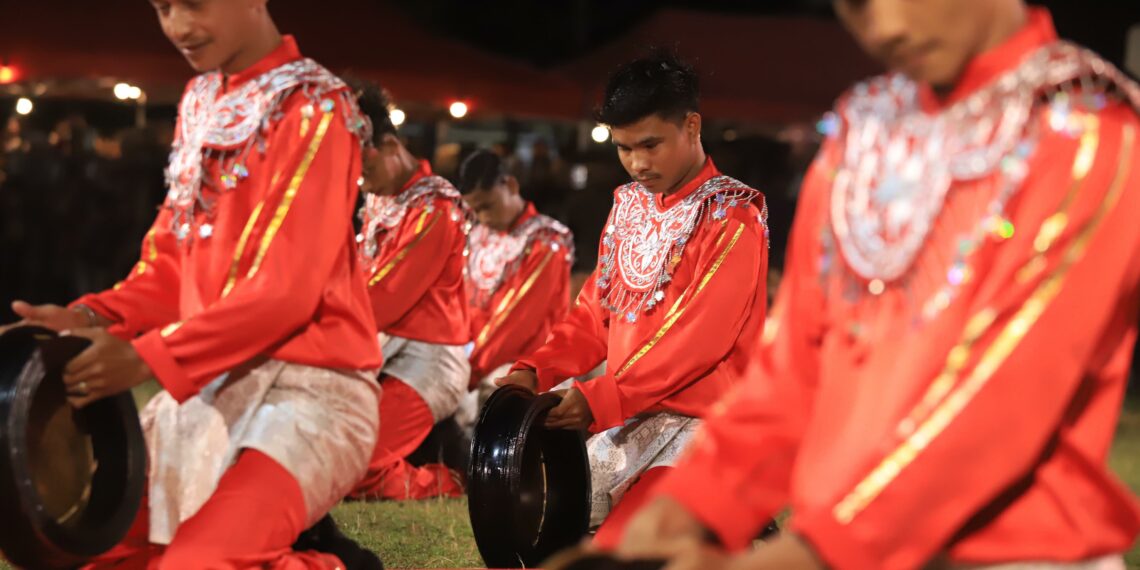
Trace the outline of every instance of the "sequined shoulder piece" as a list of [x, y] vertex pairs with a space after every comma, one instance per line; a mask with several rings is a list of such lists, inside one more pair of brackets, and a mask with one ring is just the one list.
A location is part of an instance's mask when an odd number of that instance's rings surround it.
[[839, 249], [848, 266], [863, 280], [890, 283], [907, 273], [926, 240], [953, 184], [998, 176], [1001, 189], [993, 199], [986, 219], [998, 218], [1025, 176], [1024, 163], [1036, 145], [1037, 113], [1047, 104], [1059, 101], [1097, 108], [1115, 97], [1140, 110], [1140, 91], [1136, 84], [1094, 53], [1066, 42], [1054, 42], [1029, 55], [1024, 62], [966, 98], [932, 115], [919, 109], [918, 85], [899, 74], [881, 76], [854, 87], [831, 118], [841, 153], [831, 193], [829, 218]]
[[[339, 108], [348, 128], [364, 140], [369, 136], [370, 125], [360, 113], [342, 81], [326, 69], [310, 59], [301, 59], [277, 67], [249, 81], [229, 93], [222, 93], [223, 75], [217, 72], [200, 75], [188, 84], [179, 106], [179, 125], [166, 173], [168, 191], [166, 205], [174, 211], [174, 229], [180, 240], [186, 238], [198, 212], [212, 213], [212, 203], [202, 195], [203, 186], [223, 192], [233, 188], [248, 175], [244, 159], [250, 151], [266, 152], [265, 138], [271, 126], [282, 117], [281, 103], [289, 96], [299, 91], [312, 103], [304, 109], [312, 113], [317, 106], [325, 113]], [[207, 158], [220, 162], [219, 180], [209, 180], [203, 162]]]
[[712, 221], [724, 221], [730, 208], [746, 205], [761, 197], [759, 192], [728, 176], [718, 176], [709, 180], [685, 199], [665, 210], [659, 208], [652, 193], [636, 182], [620, 187], [615, 193], [615, 201], [602, 240], [596, 278], [604, 306], [632, 323], [640, 314], [651, 310], [665, 297], [663, 290], [672, 279], [672, 273], [696, 227], [705, 216]]
[[425, 204], [429, 214], [432, 210], [434, 200], [441, 198], [451, 202], [455, 206], [452, 214], [454, 221], [463, 220], [465, 230], [469, 229], [473, 217], [470, 210], [455, 187], [447, 179], [434, 175], [423, 178], [406, 190], [394, 196], [366, 195], [365, 204], [359, 213], [362, 224], [362, 232], [356, 237], [361, 246], [361, 253], [365, 259], [373, 259], [380, 253], [395, 234], [392, 230], [400, 226], [409, 210]]
[[469, 234], [468, 277], [469, 293], [473, 303], [484, 308], [504, 281], [516, 273], [533, 246], [540, 242], [546, 244], [553, 255], [561, 255], [571, 264], [574, 259], [574, 243], [570, 230], [560, 222], [541, 213], [530, 218], [509, 232], [497, 232], [484, 225], [476, 225]]

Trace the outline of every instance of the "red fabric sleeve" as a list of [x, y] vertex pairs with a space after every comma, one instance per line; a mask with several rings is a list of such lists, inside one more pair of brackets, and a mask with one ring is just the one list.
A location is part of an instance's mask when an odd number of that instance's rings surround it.
[[465, 243], [461, 215], [458, 222], [452, 220], [452, 215], [458, 215], [456, 207], [449, 200], [432, 200], [430, 208], [426, 205], [411, 209], [407, 212], [401, 225], [398, 240], [389, 250], [389, 254], [378, 263], [376, 272], [369, 277], [369, 289], [378, 331], [382, 332], [401, 320], [424, 296], [432, 285], [438, 281], [449, 260], [447, 253], [456, 250], [456, 244]]
[[818, 281], [819, 244], [817, 236], [825, 206], [823, 200], [828, 184], [821, 161], [815, 164], [806, 177], [789, 244], [787, 260], [775, 303], [765, 323], [761, 346], [746, 372], [744, 381], [706, 417], [698, 436], [683, 459], [655, 490], [680, 502], [718, 536], [728, 548], [739, 549], [748, 546], [772, 517], [788, 503], [792, 466], [807, 418], [810, 399], [819, 374], [819, 357], [825, 299]]
[[589, 430], [595, 433], [621, 424], [627, 419], [650, 408], [698, 379], [727, 356], [735, 344], [745, 323], [753, 310], [765, 310], [767, 249], [764, 227], [754, 207], [736, 207], [718, 230], [707, 233], [707, 245], [700, 250], [693, 281], [665, 317], [660, 330], [650, 330], [639, 350], [635, 352], [617, 369], [576, 385], [589, 402], [594, 421]]
[[86, 305], [100, 315], [116, 323], [108, 329], [118, 336], [129, 339], [148, 331], [177, 321], [179, 312], [180, 258], [176, 239], [171, 229], [171, 211], [163, 207], [143, 241], [139, 260], [126, 278], [111, 289], [102, 292], [84, 295], [69, 306]]
[[609, 312], [602, 307], [599, 299], [595, 275], [591, 274], [579, 294], [574, 306], [564, 320], [553, 328], [550, 337], [543, 346], [530, 355], [521, 359], [512, 367], [512, 371], [523, 369], [534, 370], [538, 377], [538, 392], [549, 390], [565, 379], [586, 374], [607, 359]]
[[558, 307], [566, 308], [569, 304], [569, 278], [570, 264], [564, 250], [554, 251], [548, 243], [536, 242], [531, 251], [516, 271], [507, 293], [503, 298], [501, 308], [497, 307], [488, 322], [475, 336], [475, 347], [470, 359], [472, 363], [472, 381], [476, 382], [497, 367], [519, 357], [525, 349], [535, 341], [534, 337], [548, 319], [558, 312]]

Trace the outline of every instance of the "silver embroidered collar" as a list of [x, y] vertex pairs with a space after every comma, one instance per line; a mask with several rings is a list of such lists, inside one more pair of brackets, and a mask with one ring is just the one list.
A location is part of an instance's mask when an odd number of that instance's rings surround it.
[[[185, 239], [196, 221], [195, 216], [198, 211], [209, 213], [213, 205], [202, 193], [203, 186], [216, 187], [214, 181], [209, 180], [204, 162], [207, 158], [219, 160], [219, 191], [230, 190], [249, 174], [243, 159], [255, 144], [264, 153], [264, 135], [271, 123], [277, 120], [281, 102], [297, 89], [302, 89], [313, 102], [319, 101], [323, 111], [330, 113], [335, 106], [334, 100], [322, 98], [333, 92], [343, 91], [353, 124], [349, 125], [353, 131], [362, 132], [365, 120], [351, 111], [356, 105], [346, 99], [343, 82], [311, 59], [301, 59], [274, 68], [227, 93], [221, 93], [224, 79], [220, 72], [207, 73], [193, 79], [186, 90], [179, 107], [179, 125], [166, 173], [168, 191], [166, 203], [174, 212], [173, 229], [180, 240]], [[204, 223], [199, 229], [202, 238], [209, 237], [210, 226]]]
[[403, 221], [409, 209], [424, 203], [430, 213], [432, 200], [438, 197], [447, 199], [456, 204], [456, 210], [453, 214], [453, 221], [458, 221], [460, 217], [470, 218], [469, 209], [454, 186], [445, 178], [435, 175], [430, 175], [419, 180], [409, 188], [393, 196], [385, 196], [369, 194], [365, 197], [365, 204], [358, 213], [362, 223], [362, 231], [356, 237], [362, 256], [367, 260], [374, 260], [382, 251], [395, 234], [392, 230], [398, 227]]
[[574, 254], [570, 231], [560, 222], [542, 214], [536, 214], [509, 232], [496, 231], [484, 225], [476, 225], [469, 234], [468, 279], [472, 301], [478, 306], [485, 306], [504, 281], [517, 270], [532, 243], [540, 239], [549, 240], [551, 249], [556, 253], [563, 253], [572, 262]]
[[631, 322], [636, 321], [640, 313], [650, 311], [665, 298], [664, 289], [672, 279], [672, 272], [703, 213], [707, 212], [710, 219], [719, 221], [727, 218], [729, 208], [750, 203], [759, 192], [728, 176], [715, 176], [676, 204], [664, 210], [657, 206], [654, 195], [636, 182], [621, 187], [615, 194], [615, 203], [602, 239], [596, 281], [604, 307]]
[[1117, 83], [1131, 100], [1140, 101], [1118, 71], [1091, 52], [1065, 42], [1055, 42], [1034, 52], [1020, 66], [1003, 74], [986, 87], [935, 114], [924, 113], [918, 103], [918, 85], [899, 74], [880, 77], [857, 86], [839, 110], [841, 157], [831, 192], [830, 219], [840, 252], [852, 271], [867, 281], [892, 282], [908, 271], [925, 242], [953, 183], [983, 179], [997, 172], [1009, 179], [990, 207], [990, 216], [999, 216], [1024, 177], [1024, 160], [1031, 151], [1034, 140], [1033, 108], [1047, 90], [1086, 78], [1106, 78]]

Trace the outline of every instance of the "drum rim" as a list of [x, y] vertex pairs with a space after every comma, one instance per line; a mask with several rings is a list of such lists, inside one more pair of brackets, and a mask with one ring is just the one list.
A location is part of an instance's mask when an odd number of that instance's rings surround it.
[[[579, 432], [564, 430], [545, 430], [540, 426], [548, 411], [559, 404], [562, 397], [552, 393], [537, 394], [520, 386], [505, 386], [492, 394], [481, 411], [471, 446], [471, 460], [468, 476], [468, 506], [473, 532], [481, 555], [489, 567], [505, 567], [536, 566], [554, 551], [569, 545], [558, 539], [559, 535], [576, 534], [575, 542], [588, 530], [590, 490], [589, 464], [584, 440]], [[567, 479], [579, 479], [573, 483], [582, 494], [576, 499], [581, 514], [580, 520], [568, 520], [564, 517], [555, 517], [559, 523], [573, 526], [563, 527], [562, 532], [544, 532], [533, 545], [522, 537], [527, 529], [519, 529], [512, 509], [503, 509], [499, 505], [512, 505], [520, 490], [523, 454], [528, 444], [544, 446], [560, 445], [557, 455], [545, 454], [572, 462], [571, 456], [579, 455], [582, 469], [579, 473], [565, 473]], [[505, 447], [503, 454], [496, 459], [490, 452], [492, 447]], [[504, 428], [511, 430], [509, 436], [501, 435]], [[490, 436], [483, 432], [488, 428], [495, 431]], [[573, 441], [572, 449], [566, 449], [566, 443]]]
[[[0, 523], [0, 547], [13, 562], [27, 566], [70, 566], [106, 551], [123, 539], [138, 513], [146, 483], [146, 450], [133, 397], [127, 392], [94, 403], [82, 411], [90, 425], [101, 426], [92, 437], [100, 465], [92, 482], [92, 495], [98, 497], [112, 490], [119, 500], [109, 507], [102, 501], [89, 505], [88, 510], [73, 529], [62, 526], [43, 511], [43, 504], [31, 478], [26, 445], [27, 416], [34, 394], [50, 373], [36, 375], [29, 384], [25, 375], [26, 363], [37, 354], [42, 356], [48, 343], [66, 341], [51, 331], [38, 327], [19, 327], [0, 337], [0, 359], [6, 363], [0, 370], [0, 409], [4, 419], [0, 424], [0, 495], [0, 504], [15, 514]], [[70, 347], [54, 346], [52, 350], [78, 351], [83, 348], [76, 337], [70, 337]], [[120, 447], [107, 438], [125, 438]]]

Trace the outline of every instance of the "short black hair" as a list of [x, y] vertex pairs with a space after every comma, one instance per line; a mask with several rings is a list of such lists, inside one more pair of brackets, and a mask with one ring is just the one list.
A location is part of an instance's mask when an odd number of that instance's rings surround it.
[[388, 134], [397, 135], [397, 129], [390, 118], [390, 110], [393, 106], [389, 93], [376, 83], [358, 78], [349, 77], [344, 79], [355, 96], [360, 110], [370, 121], [372, 125], [372, 144], [379, 144], [383, 135]]
[[619, 127], [631, 124], [653, 115], [669, 120], [680, 121], [690, 112], [699, 112], [699, 77], [694, 68], [678, 56], [674, 50], [658, 48], [651, 51], [650, 55], [625, 64], [611, 75], [605, 89], [603, 103], [595, 112], [597, 122], [613, 127]]
[[457, 187], [461, 194], [467, 194], [479, 189], [488, 189], [503, 179], [508, 175], [506, 161], [498, 154], [489, 150], [481, 149], [471, 153], [462, 163], [459, 170]]

